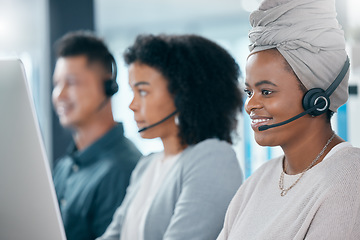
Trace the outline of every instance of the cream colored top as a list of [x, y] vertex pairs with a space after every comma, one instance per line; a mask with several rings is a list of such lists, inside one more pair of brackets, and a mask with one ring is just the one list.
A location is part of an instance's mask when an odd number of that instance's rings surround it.
[[121, 239], [128, 240], [144, 240], [144, 230], [145, 220], [148, 212], [155, 196], [159, 188], [163, 183], [165, 177], [174, 164], [181, 154], [181, 153], [176, 155], [165, 158], [163, 153], [159, 153], [155, 156], [156, 158], [150, 165], [144, 174], [139, 191], [131, 205], [129, 207], [128, 213], [126, 216], [122, 230]]
[[[223, 229], [217, 239], [237, 240], [241, 239], [250, 240], [261, 239], [292, 240], [307, 239], [322, 240], [320, 239], [333, 240], [360, 239], [360, 149], [352, 147], [349, 143], [344, 142], [339, 144], [332, 149], [321, 162], [306, 172], [300, 181], [284, 196], [280, 196], [281, 191], [278, 186], [280, 175], [282, 171], [282, 156], [266, 163], [255, 172], [239, 189], [228, 208]], [[288, 187], [295, 182], [299, 175], [284, 175], [284, 188]]]

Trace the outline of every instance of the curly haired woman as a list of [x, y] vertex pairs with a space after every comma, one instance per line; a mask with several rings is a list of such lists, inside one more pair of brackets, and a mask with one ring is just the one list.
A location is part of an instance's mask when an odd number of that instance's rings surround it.
[[237, 115], [241, 112], [242, 98], [238, 85], [240, 70], [234, 59], [222, 48], [213, 42], [199, 36], [191, 35], [174, 36], [170, 35], [144, 35], [138, 37], [135, 42], [124, 54], [125, 61], [129, 66], [129, 84], [135, 94], [130, 106], [142, 137], [148, 139], [161, 138], [165, 151], [144, 157], [135, 169], [124, 201], [115, 214], [113, 221], [101, 239], [143, 240], [168, 239], [207, 240], [216, 238], [221, 229], [227, 206], [242, 181], [242, 172], [235, 154], [231, 146], [231, 136], [237, 125]]

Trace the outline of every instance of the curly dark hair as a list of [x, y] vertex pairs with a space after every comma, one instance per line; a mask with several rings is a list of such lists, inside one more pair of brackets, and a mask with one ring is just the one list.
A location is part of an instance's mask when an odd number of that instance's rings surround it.
[[95, 34], [90, 31], [80, 30], [78, 31], [70, 32], [66, 34], [61, 38], [55, 42], [55, 50], [57, 58], [62, 57], [68, 57], [81, 55], [85, 55], [89, 63], [97, 62], [101, 64], [106, 72], [112, 75], [116, 75], [116, 64], [115, 60], [113, 56], [110, 52], [102, 39], [95, 36]]
[[239, 87], [240, 68], [232, 56], [224, 49], [217, 44], [205, 38], [195, 35], [165, 35], [139, 35], [132, 46], [127, 49], [124, 54], [124, 58], [127, 65], [137, 62], [150, 66], [161, 72], [168, 82], [168, 89], [174, 98], [174, 102], [179, 115], [179, 136], [183, 144], [191, 145], [213, 137], [232, 143], [231, 135], [237, 126], [237, 115], [241, 112], [243, 104], [242, 94]]

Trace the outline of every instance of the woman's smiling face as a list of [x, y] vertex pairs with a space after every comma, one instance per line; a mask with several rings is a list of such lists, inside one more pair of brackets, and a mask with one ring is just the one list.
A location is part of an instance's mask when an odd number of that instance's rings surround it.
[[300, 87], [300, 83], [296, 76], [289, 67], [281, 54], [276, 49], [271, 49], [255, 53], [249, 56], [246, 66], [246, 83], [245, 91], [247, 95], [247, 99], [245, 105], [246, 112], [250, 115], [251, 121], [251, 126], [255, 134], [255, 139], [258, 144], [264, 146], [274, 146], [286, 144], [289, 141], [300, 134], [305, 130], [309, 123], [310, 116], [308, 115], [301, 118], [288, 124], [263, 131], [259, 131], [257, 127], [278, 123], [284, 121], [304, 111], [302, 104], [302, 100], [304, 92]]

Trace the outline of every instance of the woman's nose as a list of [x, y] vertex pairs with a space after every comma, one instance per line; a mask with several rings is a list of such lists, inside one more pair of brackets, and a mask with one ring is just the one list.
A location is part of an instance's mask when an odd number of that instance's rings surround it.
[[251, 96], [246, 99], [245, 106], [245, 110], [249, 115], [250, 113], [250, 112], [256, 109], [258, 109], [262, 108], [262, 103], [259, 98], [260, 97], [255, 94], [252, 94]]
[[133, 98], [130, 104], [129, 103], [129, 108], [134, 112], [138, 109], [138, 105], [134, 96]]

